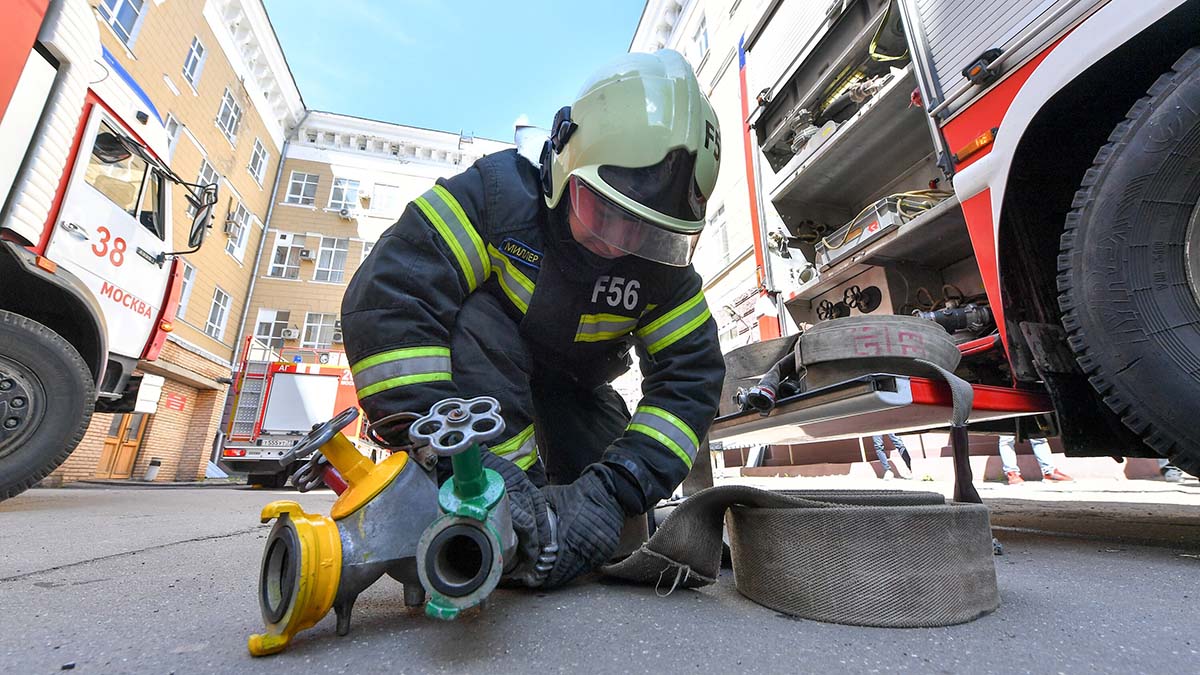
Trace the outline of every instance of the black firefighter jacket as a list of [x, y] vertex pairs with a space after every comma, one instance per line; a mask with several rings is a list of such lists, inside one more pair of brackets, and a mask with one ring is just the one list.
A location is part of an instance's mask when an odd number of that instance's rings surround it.
[[[566, 373], [587, 386], [609, 381], [625, 369], [610, 366], [624, 362], [631, 342], [638, 350], [643, 376], [642, 399], [624, 433], [607, 448], [601, 462], [624, 470], [640, 488], [643, 511], [670, 494], [685, 477], [716, 413], [725, 368], [715, 325], [701, 291], [701, 277], [690, 267], [672, 267], [629, 256], [602, 262], [568, 241], [561, 207], [552, 213], [544, 204], [536, 168], [513, 149], [483, 157], [463, 173], [442, 181], [408, 206], [399, 220], [382, 236], [349, 285], [341, 308], [345, 344], [361, 405], [370, 419], [401, 411], [423, 413], [442, 398], [459, 395], [451, 376], [450, 332], [466, 296], [479, 291], [497, 296], [541, 365]], [[527, 469], [534, 457], [509, 458]]]

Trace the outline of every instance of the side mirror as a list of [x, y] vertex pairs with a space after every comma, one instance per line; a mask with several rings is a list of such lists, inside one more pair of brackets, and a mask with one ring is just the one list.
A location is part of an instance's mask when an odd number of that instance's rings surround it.
[[197, 249], [201, 246], [206, 236], [214, 206], [217, 201], [217, 184], [210, 184], [203, 187], [199, 196], [199, 200], [195, 202], [198, 207], [190, 229], [188, 243], [190, 248]]

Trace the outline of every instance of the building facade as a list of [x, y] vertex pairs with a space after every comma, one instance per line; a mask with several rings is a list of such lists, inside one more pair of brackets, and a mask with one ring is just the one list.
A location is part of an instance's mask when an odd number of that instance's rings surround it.
[[[151, 459], [160, 460], [159, 480], [191, 480], [204, 476], [212, 439], [216, 433], [238, 342], [236, 337], [246, 314], [249, 290], [285, 142], [303, 116], [305, 107], [260, 0], [197, 0], [191, 1], [91, 0], [104, 46], [124, 67], [161, 114], [171, 138], [169, 166], [184, 179], [219, 184], [219, 198], [210, 235], [201, 250], [184, 258], [184, 286], [173, 330], [157, 362], [139, 364], [140, 371], [166, 378], [156, 414], [95, 415], [82, 443], [45, 484], [88, 478], [141, 477]], [[185, 199], [174, 200], [174, 222], [191, 222]], [[175, 228], [175, 250], [186, 250], [187, 228]]]
[[[751, 178], [746, 171], [739, 77], [738, 43], [749, 25], [767, 9], [768, 0], [648, 0], [628, 50], [632, 52], [651, 52], [665, 48], [679, 51], [693, 66], [701, 89], [708, 95], [721, 126], [721, 165], [718, 182], [706, 208], [708, 221], [692, 262], [704, 280], [704, 293], [717, 324], [724, 352], [759, 339], [756, 305], [759, 298], [749, 194]], [[768, 219], [778, 217], [767, 203]]]
[[241, 336], [252, 335], [259, 343], [274, 349], [295, 347], [322, 350], [341, 350], [340, 309], [345, 287], [380, 235], [397, 220], [407, 204], [430, 188], [436, 179], [458, 174], [483, 155], [509, 148], [511, 144], [454, 133], [424, 129], [313, 110], [304, 118], [286, 152], [279, 188], [249, 301], [249, 319]]

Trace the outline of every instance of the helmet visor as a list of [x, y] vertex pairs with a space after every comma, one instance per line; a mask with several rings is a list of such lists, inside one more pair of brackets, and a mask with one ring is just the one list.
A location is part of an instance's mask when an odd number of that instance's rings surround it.
[[682, 267], [688, 265], [699, 237], [698, 233], [688, 234], [669, 231], [627, 211], [606, 198], [577, 176], [571, 176], [569, 180], [570, 208], [580, 224], [587, 232], [604, 243], [625, 253], [668, 265]]
[[598, 170], [599, 177], [610, 186], [625, 196], [655, 211], [676, 219], [702, 224], [704, 219], [706, 201], [695, 179], [696, 153], [677, 148], [667, 154], [662, 161], [650, 166], [633, 168], [601, 165]]

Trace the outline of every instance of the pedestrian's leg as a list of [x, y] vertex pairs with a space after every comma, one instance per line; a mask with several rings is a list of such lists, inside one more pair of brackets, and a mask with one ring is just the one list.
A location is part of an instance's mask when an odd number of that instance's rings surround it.
[[[545, 470], [539, 459], [534, 423], [534, 410], [530, 380], [532, 358], [512, 319], [507, 316], [498, 299], [486, 293], [476, 293], [469, 296], [461, 308], [451, 335], [451, 353], [452, 375], [461, 397], [491, 396], [500, 403], [505, 430], [499, 437], [488, 443], [489, 450], [512, 461], [527, 472], [536, 486], [545, 484]], [[448, 475], [448, 462], [439, 462], [439, 482]]]
[[1052, 459], [1052, 453], [1047, 441], [1043, 438], [1034, 438], [1030, 440], [1034, 455], [1043, 475], [1052, 474], [1055, 469]]
[[877, 457], [881, 464], [882, 469], [885, 474], [891, 470], [883, 440], [882, 435], [874, 435], [872, 438], [874, 449]]
[[1015, 435], [1001, 435], [999, 438], [999, 453], [1002, 463], [1002, 469], [1005, 474], [1014, 473], [1020, 474], [1015, 451]]
[[911, 473], [912, 467], [912, 463], [910, 454], [902, 440], [895, 434], [889, 434], [888, 437], [892, 441], [893, 445], [899, 453], [906, 466]]

